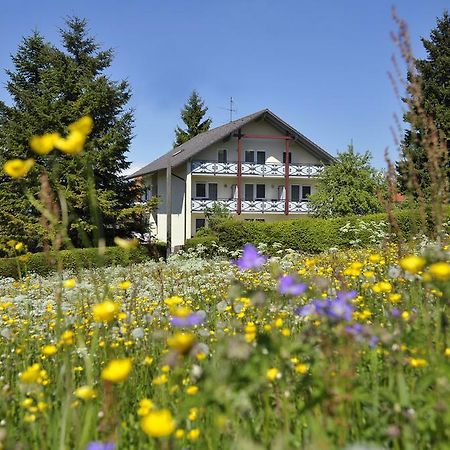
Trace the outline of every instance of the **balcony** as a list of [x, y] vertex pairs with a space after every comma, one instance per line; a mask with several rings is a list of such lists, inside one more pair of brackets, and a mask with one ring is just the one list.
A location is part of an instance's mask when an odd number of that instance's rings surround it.
[[[192, 174], [221, 175], [237, 175], [238, 162], [227, 162], [207, 161], [193, 160], [191, 168]], [[285, 177], [285, 165], [281, 163], [270, 163], [262, 164], [246, 162], [241, 162], [242, 176], [274, 177]], [[308, 177], [313, 177], [319, 175], [323, 169], [323, 165], [305, 164], [299, 164], [289, 163], [289, 176]]]
[[[246, 213], [278, 213], [283, 214], [285, 211], [285, 200], [265, 200], [254, 200], [252, 201], [242, 200], [241, 205], [241, 212]], [[216, 200], [204, 199], [192, 199], [191, 210], [193, 212], [204, 212], [207, 208], [211, 208], [215, 202], [226, 207], [231, 212], [236, 212], [237, 208], [237, 199], [220, 199]], [[307, 201], [293, 202], [295, 201], [289, 201], [289, 213], [292, 213], [296, 214], [301, 213], [305, 214], [310, 212], [309, 202]]]

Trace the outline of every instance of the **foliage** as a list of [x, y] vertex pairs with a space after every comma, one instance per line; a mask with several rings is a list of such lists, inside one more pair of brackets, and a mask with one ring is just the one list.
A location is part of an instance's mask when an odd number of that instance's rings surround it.
[[[427, 54], [427, 59], [416, 59], [414, 69], [417, 73], [408, 72], [408, 85], [409, 96], [403, 100], [410, 105], [410, 109], [404, 116], [404, 120], [412, 127], [406, 131], [401, 147], [402, 153], [402, 160], [396, 165], [399, 176], [400, 187], [403, 192], [415, 191], [410, 165], [411, 163], [417, 183], [424, 195], [428, 195], [431, 182], [429, 166], [430, 158], [427, 148], [430, 136], [433, 132], [423, 115], [431, 119], [435, 127], [439, 132], [448, 152], [450, 147], [450, 16], [446, 10], [442, 17], [437, 19], [436, 27], [431, 31], [429, 39], [422, 38], [422, 42]], [[417, 89], [413, 84], [417, 82], [421, 87], [421, 99], [414, 98]], [[450, 175], [447, 167], [447, 177]]]
[[204, 213], [207, 220], [207, 226], [214, 229], [216, 223], [222, 220], [231, 219], [231, 214], [227, 207], [219, 202], [214, 202], [211, 207], [206, 208]]
[[176, 138], [174, 144], [174, 148], [184, 143], [199, 134], [209, 130], [212, 120], [209, 118], [203, 119], [208, 109], [204, 104], [204, 102], [199, 95], [197, 91], [194, 90], [190, 96], [187, 103], [186, 103], [181, 111], [181, 118], [186, 126], [185, 130], [178, 126], [176, 127], [175, 132]]
[[[0, 165], [10, 158], [25, 158], [31, 154], [29, 140], [32, 136], [49, 132], [65, 133], [68, 124], [86, 114], [94, 118], [94, 127], [82, 154], [77, 159], [59, 152], [37, 157], [33, 168], [28, 177], [19, 183], [2, 174], [0, 178], [0, 219], [2, 223], [1, 240], [11, 239], [26, 240], [29, 248], [35, 250], [43, 247], [45, 233], [39, 212], [22, 193], [25, 187], [35, 197], [46, 195], [50, 203], [59, 203], [64, 196], [64, 205], [59, 204], [58, 208], [67, 207], [70, 237], [74, 245], [89, 244], [99, 232], [98, 218], [105, 226], [107, 240], [111, 241], [115, 234], [130, 234], [130, 225], [117, 229], [118, 218], [124, 208], [131, 208], [137, 193], [134, 183], [121, 176], [121, 172], [129, 166], [126, 156], [132, 136], [133, 112], [126, 109], [131, 93], [128, 83], [124, 81], [112, 81], [106, 73], [112, 62], [113, 54], [111, 49], [101, 50], [97, 43], [88, 33], [86, 21], [76, 18], [66, 20], [66, 28], [61, 30], [62, 50], [47, 41], [37, 31], [22, 41], [16, 54], [12, 56], [13, 69], [7, 71], [8, 77], [6, 88], [12, 99], [11, 105], [0, 102]], [[92, 211], [93, 205], [89, 198], [90, 183], [95, 183], [96, 212]], [[49, 178], [44, 191], [41, 176], [43, 170]]]
[[[301, 219], [273, 222], [250, 222], [231, 219], [218, 221], [209, 233], [209, 237], [201, 242], [206, 246], [209, 240], [232, 251], [240, 248], [247, 243], [260, 244], [265, 244], [271, 247], [278, 243], [276, 250], [283, 249], [291, 249], [311, 253], [316, 253], [333, 248], [343, 248], [356, 245], [361, 247], [380, 246], [387, 240], [392, 241], [408, 241], [415, 236], [426, 231], [421, 228], [421, 220], [418, 212], [413, 210], [404, 210], [395, 212], [396, 229], [390, 229], [386, 214], [375, 214], [363, 216], [351, 216], [328, 219], [306, 217]], [[196, 241], [192, 239], [186, 244], [191, 247]], [[450, 211], [446, 211], [448, 217]]]
[[142, 246], [134, 249], [123, 249], [119, 247], [106, 247], [103, 255], [99, 254], [99, 249], [93, 248], [63, 250], [58, 252], [26, 254], [14, 257], [0, 259], [0, 277], [9, 277], [18, 278], [20, 274], [33, 273], [40, 275], [47, 275], [55, 270], [56, 261], [60, 261], [63, 269], [74, 270], [78, 270], [84, 268], [89, 268], [120, 265], [124, 266], [144, 261], [149, 258], [149, 252], [158, 258], [164, 255], [164, 248], [155, 246], [148, 248]]
[[336, 160], [325, 168], [318, 178], [316, 186], [316, 192], [309, 197], [314, 214], [320, 217], [335, 217], [353, 214], [360, 215], [375, 213], [382, 210], [381, 204], [378, 195], [385, 190], [383, 176], [370, 165], [371, 156], [369, 152], [360, 155], [354, 151], [353, 146], [349, 145], [348, 150], [338, 154]]

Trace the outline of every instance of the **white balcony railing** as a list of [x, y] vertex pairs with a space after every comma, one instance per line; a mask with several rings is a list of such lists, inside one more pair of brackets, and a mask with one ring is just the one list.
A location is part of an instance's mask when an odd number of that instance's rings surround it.
[[[241, 212], [270, 213], [285, 213], [285, 200], [256, 200], [250, 201], [246, 200], [242, 200], [241, 205]], [[231, 212], [236, 212], [237, 208], [237, 199], [220, 199], [216, 200], [204, 199], [192, 199], [191, 208], [192, 212], [204, 212], [207, 208], [211, 208], [215, 202], [226, 207]], [[309, 201], [301, 201], [299, 202], [289, 201], [289, 213], [310, 213]]]
[[[221, 175], [237, 175], [238, 162], [226, 162], [206, 161], [194, 160], [192, 163], [192, 174], [198, 174]], [[242, 162], [241, 164], [242, 176], [249, 176], [272, 177], [284, 177], [285, 173], [285, 165], [280, 163], [272, 163], [260, 164], [256, 163]], [[323, 169], [323, 165], [305, 164], [295, 164], [291, 163], [289, 166], [289, 176], [295, 176], [310, 177], [319, 175]]]

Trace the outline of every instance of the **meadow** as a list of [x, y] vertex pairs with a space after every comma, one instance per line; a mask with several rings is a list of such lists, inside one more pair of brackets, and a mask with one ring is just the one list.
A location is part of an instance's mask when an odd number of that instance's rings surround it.
[[46, 278], [24, 273], [23, 279], [0, 279], [0, 340], [1, 366], [0, 389], [0, 449], [132, 449], [231, 449], [248, 450], [271, 449], [450, 449], [450, 354], [449, 331], [450, 253], [445, 245], [431, 246], [400, 256], [394, 244], [375, 250], [353, 249], [326, 252], [313, 257], [282, 249], [269, 258], [249, 245], [237, 254], [203, 258], [195, 250], [171, 256], [167, 261], [151, 261], [137, 265], [57, 273]]

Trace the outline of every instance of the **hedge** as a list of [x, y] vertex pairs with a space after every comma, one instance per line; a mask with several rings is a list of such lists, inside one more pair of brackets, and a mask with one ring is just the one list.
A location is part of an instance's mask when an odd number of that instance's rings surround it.
[[37, 253], [24, 255], [24, 261], [19, 260], [23, 258], [4, 258], [0, 259], [0, 277], [10, 277], [17, 278], [19, 275], [19, 267], [22, 274], [27, 273], [35, 273], [41, 275], [47, 275], [55, 270], [55, 263], [59, 258], [62, 262], [63, 269], [67, 269], [76, 270], [84, 268], [90, 268], [116, 265], [123, 266], [144, 261], [150, 258], [156, 258], [164, 256], [165, 252], [165, 244], [161, 243], [157, 243], [149, 247], [142, 246], [134, 249], [125, 249], [118, 247], [106, 247], [103, 257], [100, 257], [97, 248], [74, 249], [59, 251], [57, 255], [55, 252], [48, 254], [42, 253]]
[[[288, 248], [309, 253], [317, 253], [333, 247], [339, 248], [349, 246], [358, 237], [362, 241], [361, 245], [370, 245], [370, 226], [378, 225], [382, 222], [388, 223], [387, 214], [374, 214], [363, 216], [352, 216], [329, 219], [306, 217], [299, 219], [274, 222], [259, 222], [241, 221], [234, 219], [227, 219], [216, 223], [214, 229], [209, 231], [209, 236], [203, 232], [202, 236], [193, 238], [186, 243], [188, 248], [199, 242], [206, 246], [210, 242], [215, 242], [230, 250], [240, 249], [247, 243], [257, 244], [262, 243], [270, 245], [277, 243], [283, 248]], [[408, 239], [420, 232], [421, 228], [420, 216], [417, 211], [406, 210], [396, 212], [395, 216], [402, 239]], [[360, 230], [357, 235], [352, 231], [345, 233], [340, 230], [349, 223], [351, 229], [366, 223], [368, 231]]]

